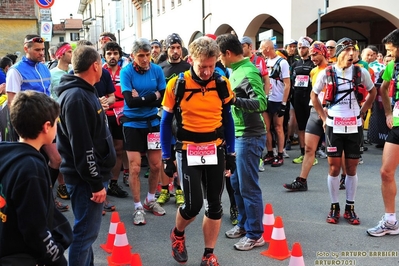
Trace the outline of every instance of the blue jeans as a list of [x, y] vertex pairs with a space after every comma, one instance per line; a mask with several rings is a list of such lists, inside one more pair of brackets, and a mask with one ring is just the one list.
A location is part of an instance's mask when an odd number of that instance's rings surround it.
[[[79, 177], [72, 178], [68, 178], [68, 180], [72, 180], [76, 182], [66, 184], [69, 193], [71, 198], [71, 204], [75, 219], [75, 222], [73, 228], [73, 240], [69, 248], [69, 265], [80, 266], [89, 266], [94, 265], [94, 259], [92, 245], [97, 238], [100, 229], [102, 217], [103, 204], [96, 203], [91, 200], [92, 192], [89, 184]], [[108, 188], [108, 182], [104, 182], [104, 187]]]
[[261, 156], [265, 147], [266, 139], [266, 135], [255, 137], [237, 137], [235, 141], [236, 161], [236, 170], [230, 178], [231, 184], [234, 190], [234, 194], [239, 213], [238, 218], [238, 226], [245, 229], [247, 233], [246, 236], [251, 239], [259, 239], [263, 233], [263, 207], [262, 192], [259, 183], [258, 169]]

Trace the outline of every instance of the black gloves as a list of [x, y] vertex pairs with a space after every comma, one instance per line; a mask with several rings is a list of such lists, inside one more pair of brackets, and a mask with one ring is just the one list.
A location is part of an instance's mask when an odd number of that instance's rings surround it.
[[225, 168], [227, 169], [225, 170], [230, 170], [231, 174], [233, 174], [236, 168], [236, 157], [235, 155], [227, 154], [225, 157], [226, 164]]
[[168, 159], [164, 159], [163, 162], [164, 166], [164, 170], [165, 174], [169, 177], [173, 177], [173, 175], [177, 170], [175, 165], [172, 159], [170, 158]]
[[281, 104], [280, 106], [280, 110], [278, 112], [278, 117], [281, 117], [285, 115], [286, 107], [286, 105], [285, 104]]

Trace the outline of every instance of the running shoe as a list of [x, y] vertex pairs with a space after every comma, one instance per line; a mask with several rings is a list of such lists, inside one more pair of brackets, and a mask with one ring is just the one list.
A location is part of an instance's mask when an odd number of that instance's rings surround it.
[[322, 159], [324, 159], [328, 157], [326, 153], [321, 149], [318, 149], [316, 152], [316, 156]]
[[233, 226], [234, 225], [238, 224], [238, 211], [237, 206], [234, 205], [230, 207], [230, 220]]
[[128, 188], [129, 186], [129, 173], [128, 172], [124, 172], [123, 175], [123, 182]]
[[246, 232], [244, 228], [241, 228], [237, 225], [235, 225], [234, 227], [226, 232], [225, 233], [226, 237], [234, 239], [234, 238], [238, 238], [243, 236], [247, 233]]
[[180, 189], [176, 189], [175, 194], [175, 202], [177, 206], [180, 206], [184, 204], [185, 200], [183, 191]]
[[302, 164], [304, 157], [304, 155], [300, 155], [299, 157], [295, 158], [294, 158], [292, 162], [296, 164]]
[[159, 203], [154, 200], [149, 202], [147, 200], [147, 198], [146, 198], [143, 206], [145, 210], [152, 211], [153, 214], [157, 216], [162, 216], [166, 214], [165, 210], [161, 207]]
[[291, 184], [284, 184], [283, 186], [287, 189], [288, 189], [292, 191], [306, 191], [308, 190], [306, 178], [305, 181], [301, 181], [302, 178], [301, 177], [297, 177]]
[[144, 225], [146, 224], [145, 215], [145, 210], [144, 212], [143, 208], [137, 208], [133, 214], [133, 224], [136, 225]]
[[328, 224], [329, 223], [335, 224], [339, 223], [340, 213], [340, 209], [339, 204], [332, 204], [331, 208], [326, 220]]
[[273, 161], [271, 166], [274, 167], [279, 167], [283, 165], [284, 164], [284, 160], [283, 157], [278, 156], [274, 158], [274, 161]]
[[128, 193], [121, 188], [118, 184], [117, 182], [110, 182], [108, 186], [107, 195], [110, 196], [114, 196], [120, 198], [126, 198], [128, 195]]
[[387, 235], [395, 235], [399, 234], [399, 228], [398, 221], [394, 221], [396, 222], [392, 224], [391, 222], [385, 220], [385, 216], [383, 215], [381, 219], [377, 225], [373, 228], [368, 229], [367, 232], [370, 236], [375, 236], [375, 237]]
[[264, 164], [263, 160], [261, 158], [260, 161], [258, 171], [260, 172], [264, 172], [265, 171]]
[[62, 184], [57, 187], [57, 196], [62, 199], [66, 200], [70, 199], [70, 196], [68, 192], [65, 184]]
[[263, 158], [264, 164], [272, 164], [275, 158], [276, 157], [272, 156], [267, 155]]
[[356, 214], [354, 210], [354, 205], [350, 205], [349, 207], [348, 204], [345, 208], [345, 211], [343, 216], [348, 222], [349, 223], [353, 225], [358, 225], [360, 224], [360, 220], [358, 216]]
[[346, 189], [345, 184], [346, 175], [341, 175], [339, 190], [344, 190]]
[[185, 236], [180, 237], [176, 236], [174, 232], [174, 228], [172, 228], [171, 231], [170, 236], [172, 248], [172, 256], [176, 261], [180, 263], [183, 263], [187, 262], [188, 258], [187, 251], [185, 244]]
[[318, 164], [318, 160], [319, 159], [315, 158], [313, 163], [313, 167], [314, 166]]
[[200, 265], [201, 266], [218, 266], [220, 265], [217, 260], [217, 257], [212, 253], [210, 253], [205, 256], [203, 256], [202, 261]]
[[160, 204], [161, 205], [162, 205], [169, 201], [170, 199], [170, 194], [168, 190], [166, 189], [161, 189], [160, 195], [159, 196], [156, 202]]
[[235, 249], [243, 251], [247, 251], [253, 249], [254, 247], [258, 247], [266, 245], [263, 237], [262, 235], [259, 239], [251, 239], [245, 236], [239, 240], [240, 241], [235, 244], [234, 245]]
[[283, 158], [290, 158], [290, 156], [286, 151], [286, 149], [283, 149]]

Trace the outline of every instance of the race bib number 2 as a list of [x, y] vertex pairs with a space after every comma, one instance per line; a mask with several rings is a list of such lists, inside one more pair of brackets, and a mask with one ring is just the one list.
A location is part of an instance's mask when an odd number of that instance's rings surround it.
[[217, 152], [216, 144], [212, 143], [213, 144], [187, 144], [187, 158], [188, 166], [209, 165], [217, 165], [218, 163]]
[[160, 133], [158, 132], [154, 132], [156, 133], [148, 133], [147, 138], [147, 142], [148, 150], [159, 150], [161, 149], [160, 138]]

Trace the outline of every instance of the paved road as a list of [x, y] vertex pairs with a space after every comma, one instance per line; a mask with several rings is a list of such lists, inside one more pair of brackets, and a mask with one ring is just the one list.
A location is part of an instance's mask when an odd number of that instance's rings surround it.
[[[283, 188], [282, 184], [290, 182], [299, 174], [300, 166], [292, 163], [292, 159], [299, 155], [299, 146], [293, 146], [294, 149], [288, 152], [291, 156], [282, 167], [278, 168], [267, 167], [265, 172], [260, 173], [260, 182], [263, 192], [264, 204], [271, 203], [274, 210], [274, 215], [282, 217], [287, 241], [290, 249], [294, 242], [300, 242], [302, 247], [305, 265], [360, 265], [364, 266], [385, 265], [399, 265], [398, 237], [388, 236], [377, 238], [371, 237], [366, 234], [366, 229], [375, 226], [384, 212], [380, 188], [380, 179], [379, 172], [382, 150], [369, 145], [369, 150], [364, 155], [364, 164], [358, 167], [359, 182], [356, 200], [356, 210], [361, 220], [361, 224], [357, 226], [350, 225], [341, 217], [340, 223], [336, 225], [328, 224], [325, 221], [330, 205], [326, 179], [328, 166], [327, 159], [319, 159], [319, 164], [313, 167], [308, 182], [309, 190], [305, 192], [289, 192]], [[133, 226], [132, 221], [133, 204], [131, 195], [126, 199], [109, 198], [116, 206], [121, 218], [125, 225], [129, 242], [132, 247], [132, 252], [140, 254], [144, 266], [169, 265], [178, 265], [171, 256], [169, 234], [174, 222], [176, 208], [173, 202], [169, 202], [165, 206], [167, 214], [161, 218], [147, 213], [147, 226]], [[218, 257], [220, 265], [247, 265], [251, 266], [264, 265], [289, 265], [289, 259], [281, 261], [262, 256], [260, 252], [266, 250], [268, 246], [259, 247], [249, 251], [235, 251], [233, 245], [237, 240], [227, 239], [223, 233], [231, 228], [228, 212], [230, 208], [226, 190], [223, 195], [223, 202], [226, 212], [223, 221], [215, 253]], [[201, 230], [201, 224], [203, 212], [196, 219], [186, 231], [189, 259], [186, 265], [199, 265], [203, 251], [203, 240]], [[98, 245], [105, 242], [107, 237], [111, 215], [107, 213], [103, 218], [101, 232], [95, 245], [95, 265], [106, 266], [106, 254]], [[142, 178], [142, 199], [145, 195], [147, 180]], [[340, 191], [341, 207], [345, 202], [345, 191]], [[73, 223], [73, 215], [70, 210], [66, 215]]]

